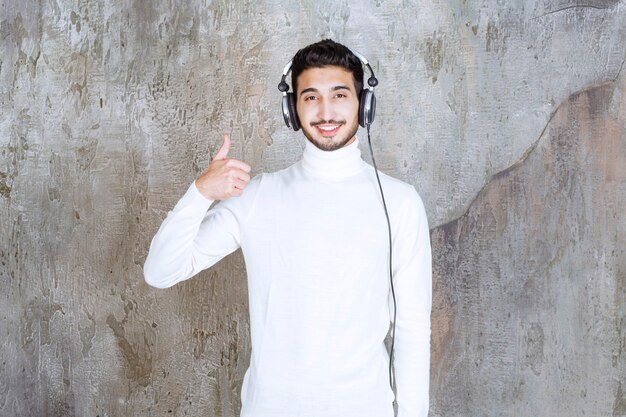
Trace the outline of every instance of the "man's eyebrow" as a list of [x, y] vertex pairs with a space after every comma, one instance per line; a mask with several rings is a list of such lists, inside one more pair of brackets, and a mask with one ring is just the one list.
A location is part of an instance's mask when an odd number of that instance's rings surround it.
[[318, 92], [318, 90], [314, 88], [310, 87], [308, 88], [306, 88], [301, 91], [300, 96], [301, 96], [306, 93], [311, 92]]
[[[350, 91], [350, 89], [348, 86], [344, 85], [338, 85], [331, 88], [331, 91], [346, 90]], [[319, 92], [319, 90], [315, 88], [311, 87], [307, 88], [306, 88], [301, 91], [300, 96], [301, 96], [306, 93], [313, 92]]]

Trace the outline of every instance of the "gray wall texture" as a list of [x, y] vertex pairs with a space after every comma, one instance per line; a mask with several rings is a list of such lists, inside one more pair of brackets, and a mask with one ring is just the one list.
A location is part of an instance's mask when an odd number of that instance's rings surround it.
[[222, 132], [232, 132], [233, 156], [252, 164], [254, 173], [280, 169], [299, 159], [305, 139], [283, 127], [277, 85], [283, 66], [300, 47], [329, 36], [366, 54], [379, 77], [377, 120], [371, 129], [379, 168], [414, 185], [424, 199], [430, 220], [434, 263], [434, 293], [430, 416], [626, 416], [626, 2], [611, 0], [440, 0], [296, 1], [31, 1], [3, 0], [0, 6], [0, 416], [238, 416], [240, 387], [250, 352], [246, 273], [240, 251], [195, 278], [165, 291], [150, 288], [143, 281], [142, 268], [151, 238], [165, 216], [222, 142]]

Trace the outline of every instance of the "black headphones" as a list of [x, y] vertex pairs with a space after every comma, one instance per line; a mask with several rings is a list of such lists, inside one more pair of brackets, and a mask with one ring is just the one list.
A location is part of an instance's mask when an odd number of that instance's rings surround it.
[[[360, 126], [364, 127], [368, 126], [373, 122], [375, 114], [376, 100], [374, 93], [374, 87], [377, 86], [378, 82], [369, 63], [365, 57], [354, 50], [350, 50], [369, 71], [371, 75], [367, 81], [368, 87], [364, 87], [360, 93], [359, 98], [359, 102], [358, 121]], [[293, 59], [285, 67], [278, 88], [283, 94], [282, 105], [282, 110], [285, 123], [287, 127], [291, 128], [295, 131], [299, 130], [301, 126], [296, 111], [296, 100], [294, 92], [288, 92], [289, 86], [285, 80], [291, 68]]]

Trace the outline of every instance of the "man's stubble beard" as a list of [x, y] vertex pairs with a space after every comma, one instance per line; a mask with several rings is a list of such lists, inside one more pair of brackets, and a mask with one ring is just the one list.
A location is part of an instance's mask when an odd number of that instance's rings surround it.
[[304, 128], [306, 127], [301, 125], [303, 133], [308, 140], [315, 146], [319, 149], [325, 151], [334, 151], [339, 149], [345, 146], [355, 135], [358, 129], [358, 120], [355, 119], [353, 123], [348, 130], [348, 134], [338, 142], [331, 141], [327, 140], [321, 141], [315, 138], [312, 133], [316, 128], [313, 126], [308, 126], [308, 128]]

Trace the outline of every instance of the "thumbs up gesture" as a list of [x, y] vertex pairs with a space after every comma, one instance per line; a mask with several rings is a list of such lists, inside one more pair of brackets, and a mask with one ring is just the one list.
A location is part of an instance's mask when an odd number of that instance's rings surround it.
[[207, 168], [195, 182], [196, 186], [202, 195], [211, 200], [224, 200], [234, 196], [240, 196], [250, 179], [249, 173], [251, 169], [249, 165], [241, 161], [227, 157], [230, 147], [230, 136], [225, 133], [223, 144]]

